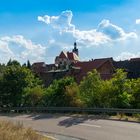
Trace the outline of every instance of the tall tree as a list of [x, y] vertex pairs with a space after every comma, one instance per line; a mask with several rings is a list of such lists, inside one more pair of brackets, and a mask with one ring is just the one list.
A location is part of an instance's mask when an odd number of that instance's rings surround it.
[[112, 79], [105, 81], [102, 82], [101, 91], [101, 99], [102, 107], [125, 108], [129, 108], [131, 107], [132, 93], [131, 86], [131, 82], [128, 78], [127, 80], [127, 73], [125, 72], [121, 69], [117, 69], [115, 74], [114, 74]]
[[85, 105], [89, 106], [90, 107], [99, 107], [100, 103], [100, 95], [101, 79], [99, 74], [96, 70], [92, 70], [94, 71], [88, 73], [86, 77], [83, 77], [85, 78], [81, 81], [80, 86], [80, 92], [82, 99], [85, 103]]
[[27, 62], [27, 68], [30, 69], [31, 69], [31, 65], [29, 59]]

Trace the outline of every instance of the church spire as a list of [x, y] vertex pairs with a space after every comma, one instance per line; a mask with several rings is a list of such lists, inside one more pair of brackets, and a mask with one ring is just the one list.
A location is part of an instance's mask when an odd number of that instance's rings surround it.
[[76, 55], [77, 53], [77, 57], [79, 55], [77, 47], [77, 43], [75, 41], [74, 44], [74, 49], [71, 51], [74, 52]]

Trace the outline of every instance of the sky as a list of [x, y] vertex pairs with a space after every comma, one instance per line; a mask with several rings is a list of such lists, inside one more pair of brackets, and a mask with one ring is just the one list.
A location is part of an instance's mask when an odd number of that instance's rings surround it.
[[114, 60], [125, 60], [136, 57], [140, 57], [140, 15], [139, 11], [140, 7], [140, 0], [19, 0], [1, 0], [0, 3], [0, 63], [6, 63], [10, 59], [15, 59], [22, 63], [26, 62], [29, 59], [31, 63], [36, 62], [41, 62], [43, 61], [48, 64], [53, 63], [56, 56], [59, 55], [62, 50], [67, 51], [71, 51], [73, 47], [74, 42], [77, 41], [77, 46], [79, 50], [79, 56], [81, 61], [87, 61], [93, 59], [100, 58], [113, 57]]

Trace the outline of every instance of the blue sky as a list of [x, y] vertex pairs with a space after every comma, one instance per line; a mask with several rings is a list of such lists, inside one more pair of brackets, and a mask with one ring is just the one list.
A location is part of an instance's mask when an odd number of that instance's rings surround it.
[[31, 62], [40, 61], [44, 61], [47, 63], [53, 63], [55, 56], [60, 54], [60, 50], [71, 51], [74, 41], [77, 41], [78, 46], [80, 53], [80, 60], [88, 60], [93, 58], [112, 57], [116, 60], [120, 60], [129, 59], [132, 57], [140, 57], [140, 16], [139, 12], [140, 6], [140, 0], [19, 0], [1, 0], [0, 5], [0, 63], [7, 62], [11, 58], [16, 59], [22, 63], [29, 59]]

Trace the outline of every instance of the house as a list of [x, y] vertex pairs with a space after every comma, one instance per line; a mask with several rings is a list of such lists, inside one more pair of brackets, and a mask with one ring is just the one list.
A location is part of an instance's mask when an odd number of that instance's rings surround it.
[[112, 76], [114, 72], [113, 59], [114, 58], [100, 58], [102, 59], [97, 59], [90, 61], [78, 62], [74, 64], [75, 69], [76, 68], [79, 68], [79, 72], [74, 73], [74, 77], [75, 77], [77, 82], [79, 83], [83, 78], [83, 77], [87, 75], [87, 73], [93, 70], [94, 69], [95, 69], [99, 72], [102, 79], [105, 80], [110, 79]]
[[46, 70], [46, 64], [43, 62], [35, 62], [37, 63], [33, 63], [31, 68], [33, 72], [39, 76], [40, 76], [40, 74], [45, 72]]
[[127, 77], [131, 79], [132, 78], [140, 78], [140, 58], [131, 58], [133, 59], [122, 61], [114, 61], [113, 64], [115, 69], [123, 69], [128, 73], [127, 76]]

